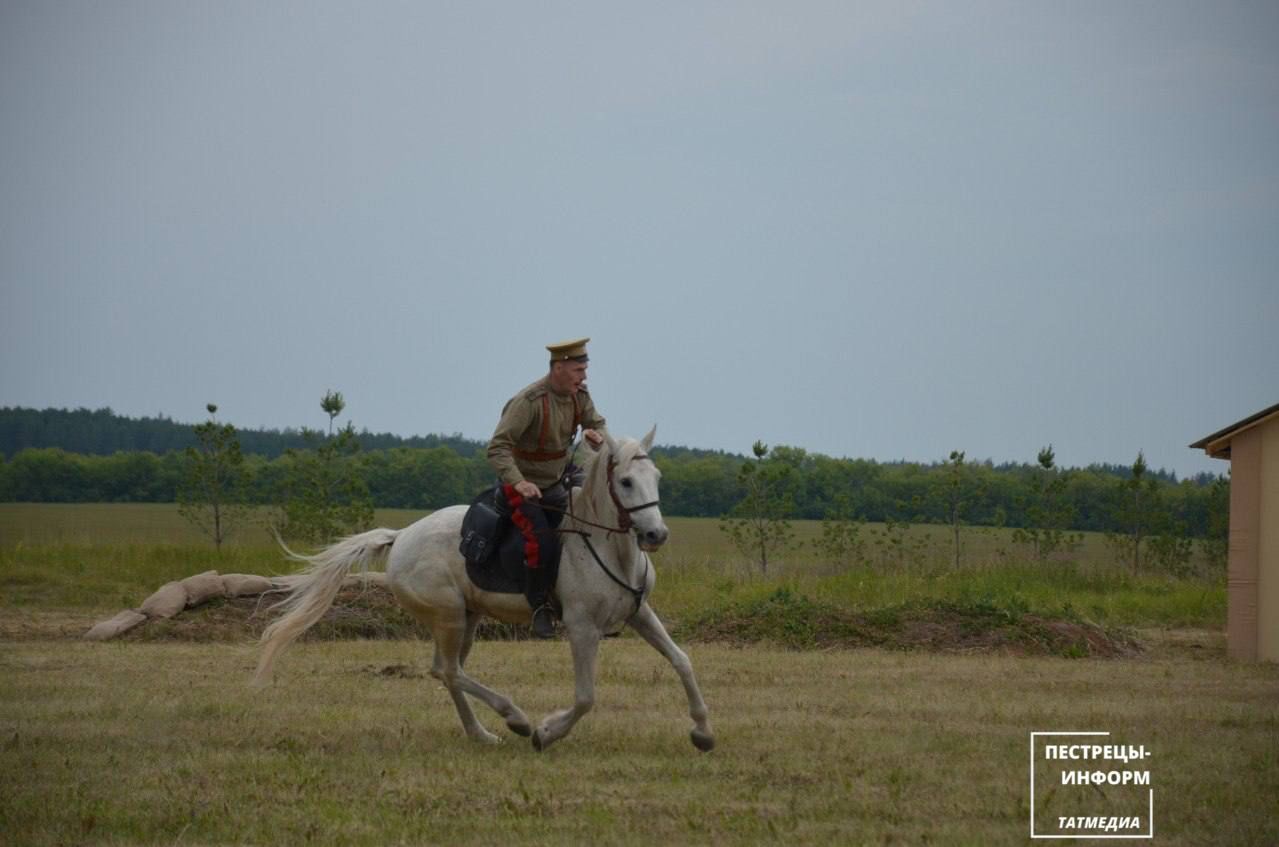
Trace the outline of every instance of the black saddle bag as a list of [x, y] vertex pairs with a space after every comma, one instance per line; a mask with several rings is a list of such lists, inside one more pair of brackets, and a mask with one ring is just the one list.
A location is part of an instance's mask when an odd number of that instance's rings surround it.
[[459, 551], [467, 560], [481, 564], [487, 562], [498, 548], [511, 523], [509, 506], [500, 484], [480, 493], [471, 503], [462, 523]]

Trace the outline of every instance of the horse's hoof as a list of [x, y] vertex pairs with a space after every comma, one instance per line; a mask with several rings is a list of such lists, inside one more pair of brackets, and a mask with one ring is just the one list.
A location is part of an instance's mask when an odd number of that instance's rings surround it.
[[709, 733], [694, 728], [690, 733], [690, 738], [693, 745], [699, 750], [705, 752], [711, 751], [715, 745], [714, 737]]
[[533, 732], [531, 739], [532, 745], [536, 751], [541, 752], [545, 749], [545, 746], [541, 730]]
[[503, 742], [501, 737], [490, 732], [484, 731], [483, 734], [479, 734], [471, 736], [472, 740], [478, 743], [486, 745], [499, 745]]
[[521, 720], [513, 719], [506, 722], [508, 729], [512, 732], [523, 737], [529, 737], [532, 732], [532, 728], [526, 719]]

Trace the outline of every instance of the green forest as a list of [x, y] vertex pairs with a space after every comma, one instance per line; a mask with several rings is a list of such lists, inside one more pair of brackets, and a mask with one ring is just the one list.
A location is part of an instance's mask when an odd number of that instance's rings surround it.
[[[0, 453], [8, 460], [24, 449], [50, 447], [87, 455], [109, 455], [119, 452], [142, 451], [161, 455], [196, 445], [192, 425], [178, 422], [164, 416], [133, 418], [117, 415], [109, 408], [93, 410], [82, 408], [73, 410], [0, 407]], [[391, 434], [362, 431], [357, 436], [364, 451], [400, 447], [429, 448], [447, 446], [459, 455], [470, 456], [483, 447], [481, 443], [456, 435], [431, 435], [406, 438]], [[237, 429], [236, 434], [244, 453], [273, 458], [280, 456], [288, 449], [306, 449], [305, 429]]]
[[[192, 426], [161, 417], [136, 419], [116, 415], [110, 410], [42, 410], [0, 408], [0, 502], [174, 502], [188, 469], [185, 450], [195, 443]], [[780, 473], [790, 518], [824, 519], [832, 515], [875, 522], [951, 523], [956, 469], [945, 461], [929, 464], [834, 458], [779, 444], [762, 461], [737, 454], [672, 446], [654, 448], [653, 455], [662, 472], [662, 510], [674, 516], [716, 517], [728, 514], [744, 497], [740, 471], [744, 463], [758, 461]], [[1080, 531], [1125, 531], [1132, 518], [1132, 469], [1100, 464], [1081, 469], [1046, 468], [1037, 463], [995, 465], [987, 461], [963, 465], [963, 524], [1016, 527], [1044, 525], [1047, 493], [1052, 491], [1051, 524]], [[410, 437], [358, 432], [359, 451], [347, 458], [377, 507], [427, 509], [466, 502], [495, 478], [483, 455], [484, 443], [455, 436]], [[1161, 532], [1192, 537], [1214, 536], [1221, 531], [1228, 506], [1228, 481], [1207, 475], [1179, 481], [1172, 474], [1151, 470], [1143, 476], [1142, 519]], [[316, 446], [317, 434], [299, 430], [235, 430], [244, 454], [245, 498], [256, 503], [274, 503], [293, 466]]]

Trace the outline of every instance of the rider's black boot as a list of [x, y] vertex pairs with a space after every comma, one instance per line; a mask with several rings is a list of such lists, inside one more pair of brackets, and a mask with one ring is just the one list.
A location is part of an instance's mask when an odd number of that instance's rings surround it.
[[546, 567], [526, 568], [526, 597], [533, 611], [532, 620], [532, 633], [539, 638], [552, 638], [555, 634], [556, 611], [551, 602], [551, 586]]

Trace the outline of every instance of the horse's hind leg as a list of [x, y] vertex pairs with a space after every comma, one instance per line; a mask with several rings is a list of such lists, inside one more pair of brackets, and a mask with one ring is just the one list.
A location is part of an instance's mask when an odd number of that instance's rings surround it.
[[460, 650], [458, 663], [460, 668], [464, 668], [474, 643], [475, 634], [481, 615], [473, 611], [467, 610], [466, 614], [462, 641]]
[[[465, 692], [479, 699], [500, 715], [510, 730], [519, 735], [527, 737], [531, 734], [532, 728], [527, 716], [507, 697], [476, 681], [462, 670], [459, 674], [459, 683]], [[467, 610], [462, 648], [459, 659], [459, 667], [463, 669], [472, 647], [476, 628], [482, 617], [479, 613]]]
[[523, 736], [531, 735], [531, 726], [527, 717], [510, 699], [470, 678], [462, 668], [472, 644], [479, 615], [468, 611], [462, 626], [440, 625], [433, 628], [432, 634], [436, 644], [435, 659], [431, 674], [443, 682], [454, 703], [468, 736], [476, 740], [492, 743], [500, 739], [485, 729], [476, 718], [465, 695], [469, 694], [482, 701], [502, 717], [511, 731]]
[[462, 626], [450, 624], [438, 624], [432, 628], [432, 635], [435, 645], [435, 652], [431, 674], [442, 682], [453, 701], [467, 735], [474, 740], [490, 743], [498, 743], [500, 738], [487, 730], [477, 720], [460, 684], [461, 669], [459, 663], [464, 635]]

